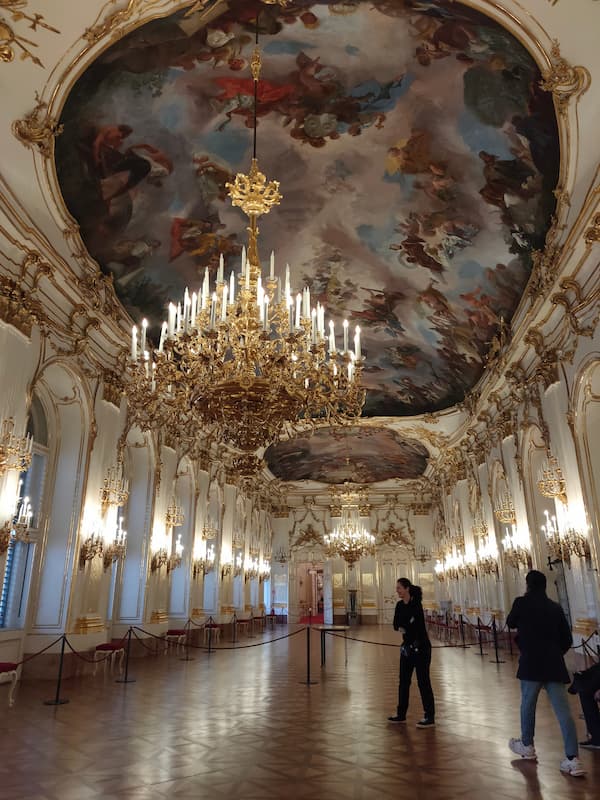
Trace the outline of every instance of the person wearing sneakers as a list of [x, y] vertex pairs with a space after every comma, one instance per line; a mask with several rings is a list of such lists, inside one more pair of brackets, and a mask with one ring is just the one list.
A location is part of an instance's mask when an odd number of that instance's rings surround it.
[[585, 772], [578, 757], [578, 743], [575, 723], [570, 711], [566, 686], [570, 680], [563, 656], [573, 644], [571, 630], [560, 605], [546, 597], [546, 575], [536, 570], [531, 570], [526, 576], [526, 595], [516, 598], [506, 621], [508, 628], [517, 630], [516, 640], [520, 653], [517, 677], [521, 683], [521, 738], [508, 740], [511, 751], [525, 759], [533, 760], [537, 758], [534, 744], [535, 716], [538, 697], [542, 688], [546, 690], [562, 733], [566, 757], [560, 764], [561, 772], [574, 776], [583, 776]]
[[387, 718], [391, 723], [405, 723], [409, 702], [409, 694], [413, 671], [416, 671], [418, 685], [424, 709], [424, 717], [417, 723], [417, 727], [422, 728], [435, 726], [435, 712], [434, 697], [429, 674], [432, 648], [427, 632], [422, 604], [422, 588], [414, 585], [406, 578], [400, 578], [397, 582], [396, 589], [399, 599], [395, 609], [393, 625], [395, 632], [402, 628], [404, 633], [400, 656], [398, 702], [396, 715]]

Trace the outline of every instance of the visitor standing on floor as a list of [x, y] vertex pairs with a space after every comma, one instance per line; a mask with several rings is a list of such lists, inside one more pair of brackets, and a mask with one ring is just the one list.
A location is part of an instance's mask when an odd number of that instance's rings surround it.
[[395, 587], [399, 598], [395, 611], [393, 625], [395, 631], [402, 629], [404, 633], [400, 654], [398, 703], [396, 715], [389, 717], [388, 720], [393, 723], [405, 723], [408, 708], [410, 687], [413, 673], [415, 670], [424, 711], [424, 717], [417, 724], [418, 728], [432, 727], [435, 723], [435, 707], [429, 672], [430, 668], [432, 648], [427, 632], [422, 604], [422, 588], [414, 585], [406, 578], [399, 578]]
[[583, 776], [585, 772], [578, 757], [578, 743], [575, 723], [570, 711], [566, 686], [570, 679], [563, 657], [572, 645], [572, 633], [563, 611], [559, 604], [549, 599], [546, 594], [546, 576], [537, 570], [531, 570], [526, 576], [526, 594], [515, 599], [507, 620], [508, 629], [517, 629], [516, 640], [520, 653], [517, 677], [521, 682], [521, 738], [509, 739], [509, 748], [516, 754], [533, 761], [537, 758], [534, 741], [536, 705], [540, 691], [545, 688], [561, 729], [566, 757], [560, 764], [560, 771], [573, 776]]

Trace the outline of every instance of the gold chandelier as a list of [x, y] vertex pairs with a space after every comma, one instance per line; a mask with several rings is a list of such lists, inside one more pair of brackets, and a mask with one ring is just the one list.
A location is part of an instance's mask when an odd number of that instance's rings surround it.
[[110, 467], [104, 480], [101, 488], [99, 494], [100, 503], [103, 511], [113, 506], [120, 507], [124, 506], [129, 496], [128, 482], [125, 478], [123, 472], [123, 464], [120, 459], [116, 464]]
[[350, 570], [363, 557], [375, 554], [375, 538], [362, 524], [357, 506], [344, 506], [342, 508], [340, 524], [330, 533], [323, 536], [328, 557], [340, 557], [348, 563]]
[[558, 460], [548, 450], [547, 458], [540, 471], [540, 475], [537, 484], [538, 489], [543, 496], [550, 498], [558, 498], [563, 504], [567, 504], [566, 483], [562, 471], [558, 464]]
[[507, 489], [501, 496], [498, 503], [494, 509], [494, 515], [499, 522], [509, 525], [516, 523], [516, 515], [513, 500]]
[[343, 345], [339, 350], [333, 320], [325, 327], [325, 308], [319, 303], [312, 308], [309, 287], [293, 297], [287, 265], [283, 285], [275, 275], [274, 257], [271, 253], [269, 274], [263, 277], [258, 250], [258, 218], [280, 203], [279, 182], [268, 180], [258, 168], [256, 153], [256, 101], [261, 62], [258, 45], [251, 62], [255, 91], [253, 157], [249, 174], [237, 174], [235, 180], [227, 185], [232, 204], [242, 209], [249, 219], [247, 252], [242, 252], [241, 271], [226, 278], [221, 254], [215, 285], [211, 288], [208, 267], [200, 291], [190, 294], [186, 288], [182, 303], [169, 305], [168, 321], [163, 323], [158, 349], [147, 349], [146, 322], [142, 323], [139, 346], [137, 327], [133, 327], [128, 389], [132, 420], [142, 428], [165, 427], [185, 438], [200, 430], [211, 440], [234, 449], [233, 466], [241, 474], [252, 474], [263, 465], [256, 452], [301, 427], [312, 427], [315, 423], [338, 424], [358, 419], [366, 397], [360, 381], [363, 365], [359, 330], [356, 326], [350, 347], [348, 321], [343, 322]]
[[24, 437], [17, 436], [14, 431], [15, 427], [14, 419], [12, 417], [7, 419], [3, 419], [0, 425], [0, 478], [8, 471], [16, 469], [22, 472], [28, 469], [31, 463], [32, 457], [32, 452], [33, 438], [28, 434]]

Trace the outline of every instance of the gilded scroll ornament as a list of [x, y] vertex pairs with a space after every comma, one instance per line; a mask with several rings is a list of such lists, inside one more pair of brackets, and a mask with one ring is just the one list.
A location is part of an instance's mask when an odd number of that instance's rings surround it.
[[37, 301], [32, 300], [29, 291], [23, 291], [15, 281], [4, 276], [0, 276], [0, 319], [15, 328], [28, 338], [31, 336], [32, 328], [43, 316], [41, 306]]
[[559, 111], [563, 111], [570, 98], [584, 93], [590, 85], [590, 74], [584, 67], [571, 65], [560, 55], [560, 46], [558, 40], [554, 40], [550, 54], [551, 68], [543, 73], [543, 78], [540, 85], [543, 90], [552, 92], [559, 105]]
[[[90, 45], [94, 45], [105, 36], [111, 33], [120, 26], [130, 21], [137, 11], [143, 9], [145, 12], [154, 5], [158, 5], [163, 0], [129, 0], [125, 8], [112, 12], [102, 22], [98, 16], [98, 20], [90, 28], [86, 28], [82, 36]], [[114, 8], [117, 0], [111, 0], [108, 4]]]
[[16, 120], [12, 123], [12, 131], [14, 136], [29, 149], [36, 150], [44, 157], [48, 158], [52, 156], [54, 140], [63, 130], [63, 126], [54, 121], [47, 112], [47, 103], [41, 100], [36, 92], [36, 106], [24, 119]]
[[579, 319], [580, 314], [584, 313], [586, 308], [597, 303], [598, 297], [597, 291], [583, 298], [582, 288], [574, 279], [565, 279], [560, 282], [561, 292], [557, 293], [552, 296], [552, 303], [555, 305], [562, 305], [565, 310], [565, 314], [572, 331], [579, 336], [585, 336], [592, 337], [594, 333], [600, 315], [597, 312], [589, 326], [581, 326]]
[[[0, 16], [0, 62], [9, 63], [14, 60], [15, 50], [20, 51], [21, 60], [30, 60], [38, 66], [44, 67], [43, 63], [33, 52], [31, 48], [39, 47], [37, 43], [19, 34], [9, 22], [4, 17]], [[18, 23], [24, 21], [29, 23], [29, 29], [35, 32], [40, 28], [59, 34], [60, 31], [46, 23], [42, 14], [36, 13], [28, 14], [25, 10], [29, 0], [0, 0], [0, 9], [10, 12], [10, 19], [12, 23]]]
[[585, 235], [585, 240], [586, 244], [590, 245], [596, 242], [600, 242], [600, 213], [594, 216], [593, 221], [591, 227], [586, 230]]

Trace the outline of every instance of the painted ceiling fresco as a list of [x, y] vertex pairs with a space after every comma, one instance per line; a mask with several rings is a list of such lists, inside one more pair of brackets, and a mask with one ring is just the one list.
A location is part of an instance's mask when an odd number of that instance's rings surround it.
[[425, 472], [429, 456], [428, 450], [418, 441], [404, 437], [391, 429], [352, 426], [345, 427], [317, 429], [311, 436], [299, 437], [272, 445], [266, 452], [265, 460], [272, 473], [283, 481], [313, 480], [332, 484], [351, 483], [369, 483], [393, 479], [416, 479]]
[[334, 319], [362, 326], [367, 394], [364, 416], [417, 414], [447, 408], [460, 401], [483, 373], [485, 355], [502, 321], [512, 317], [529, 276], [532, 250], [542, 248], [553, 209], [558, 166], [558, 139], [551, 97], [540, 89], [540, 73], [525, 49], [495, 22], [459, 3], [399, 0], [350, 0], [344, 3], [293, 1], [284, 9], [250, 0], [232, 0], [228, 11], [215, 4], [210, 17], [184, 12], [145, 25], [110, 48], [78, 79], [62, 112], [63, 133], [56, 141], [56, 168], [67, 207], [79, 223], [87, 250], [114, 279], [119, 298], [136, 320], [146, 315], [155, 326], [164, 318], [167, 301], [199, 287], [205, 266], [215, 271], [219, 253], [224, 253], [228, 270], [238, 265], [245, 236], [245, 217], [232, 208], [224, 186], [233, 173], [249, 169], [252, 135], [252, 85], [249, 68], [257, 9], [264, 57], [263, 77], [258, 92], [258, 154], [262, 172], [282, 182], [283, 203], [260, 223], [264, 260], [274, 248], [279, 273], [289, 261], [296, 291], [306, 284]]

